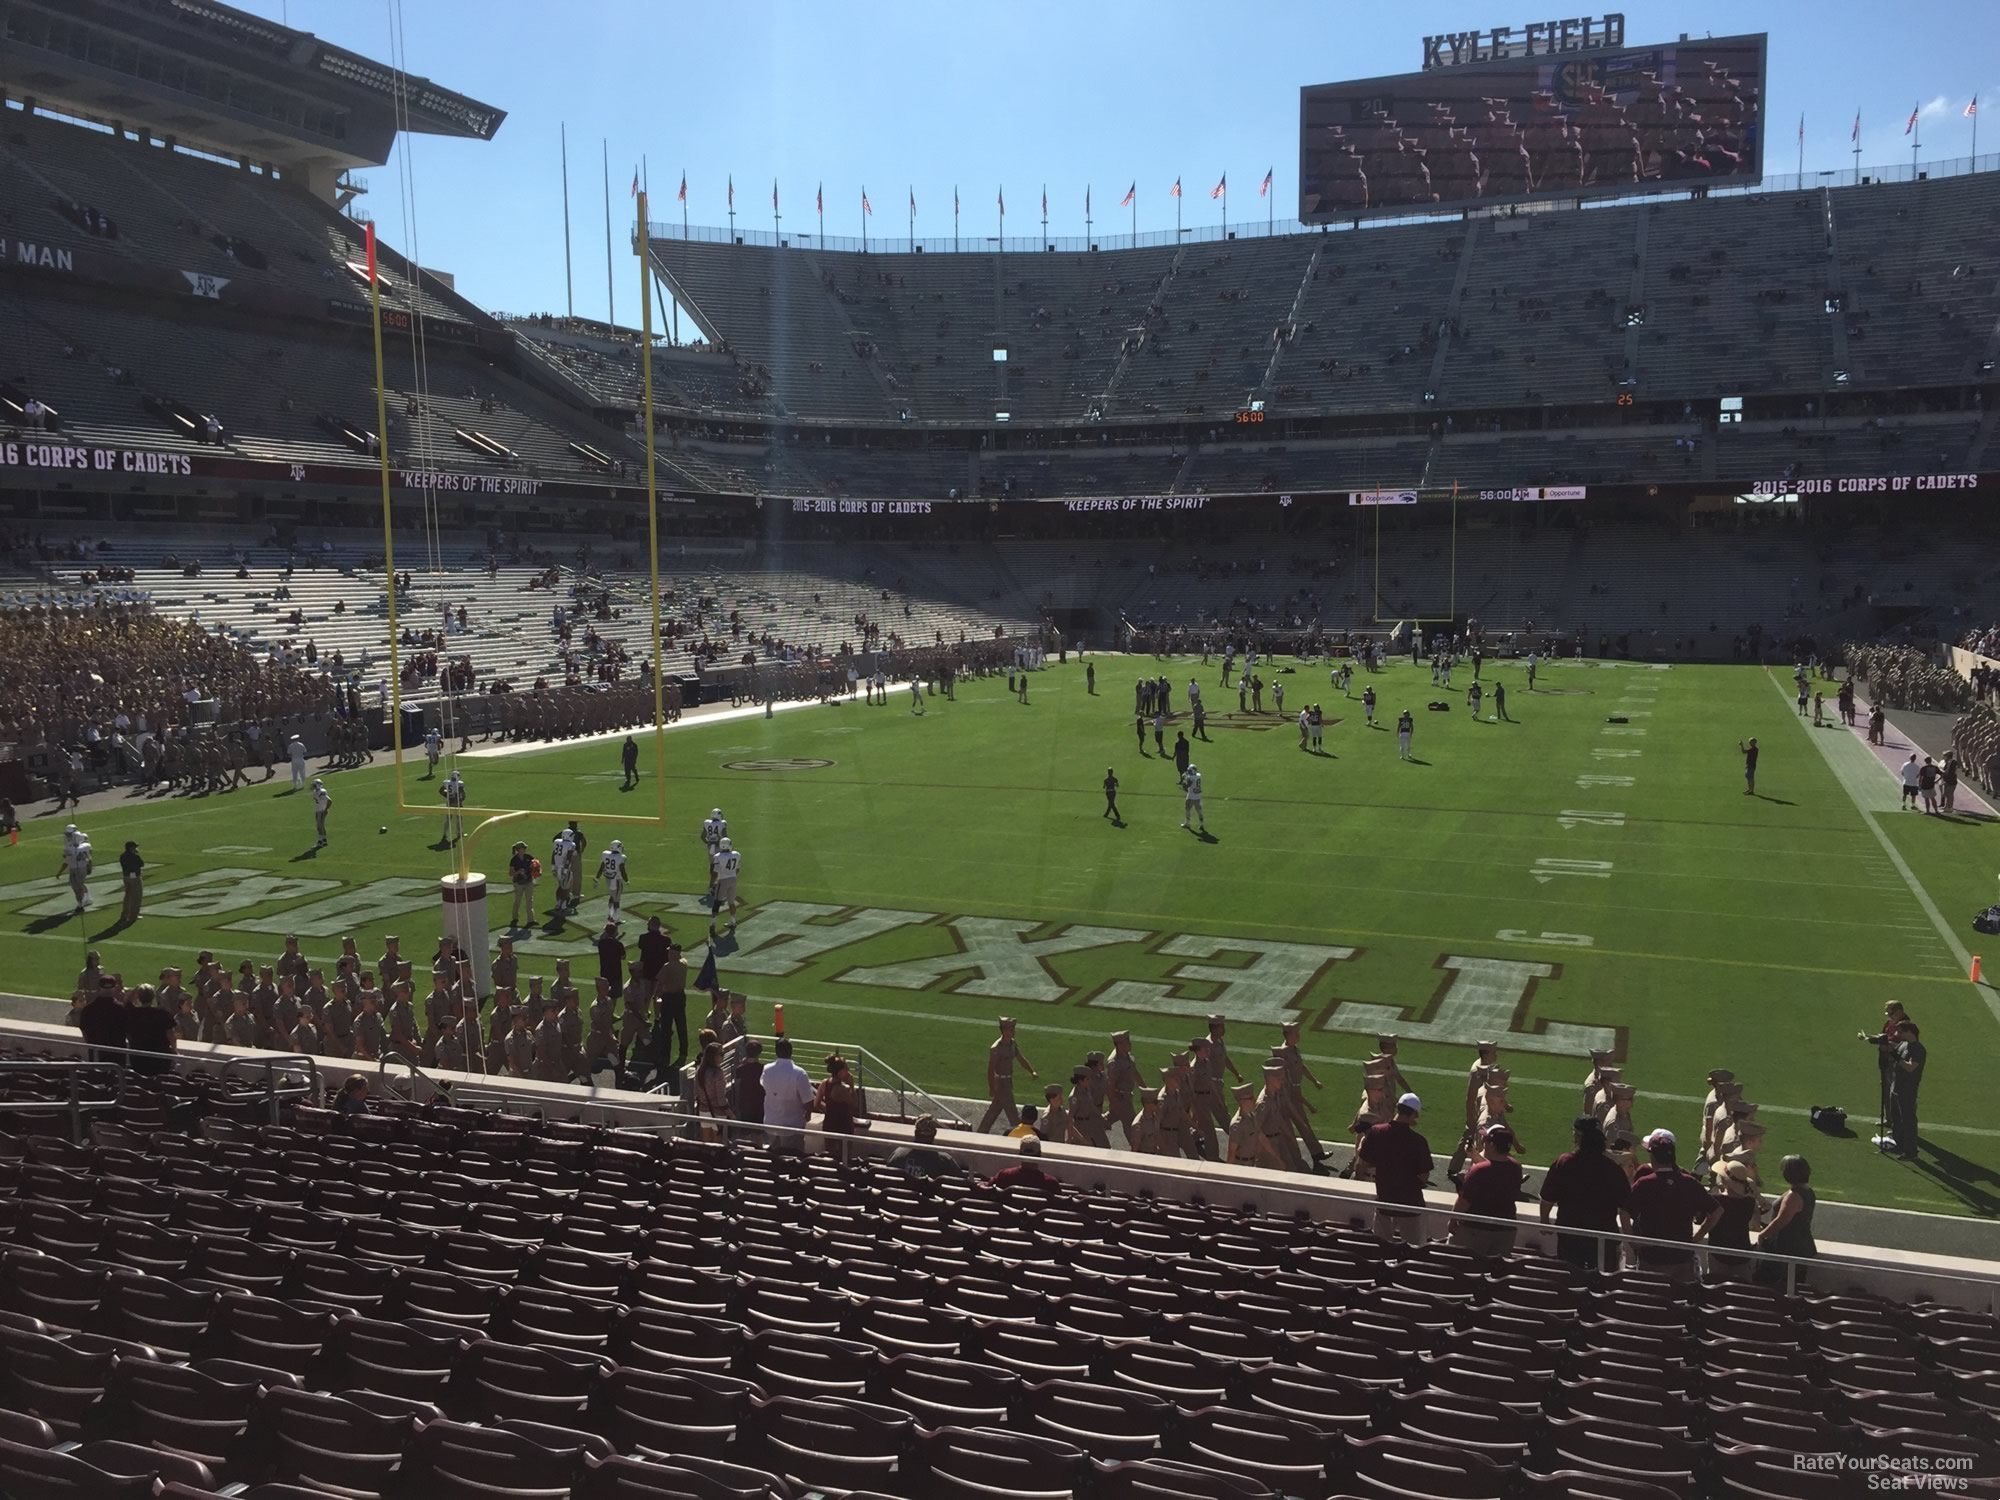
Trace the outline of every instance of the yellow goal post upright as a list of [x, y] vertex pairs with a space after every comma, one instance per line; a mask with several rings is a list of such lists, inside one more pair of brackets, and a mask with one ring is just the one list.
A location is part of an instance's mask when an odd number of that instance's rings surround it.
[[[667, 819], [664, 672], [653, 371], [651, 357], [652, 328], [646, 250], [647, 194], [638, 194], [638, 224], [634, 243], [641, 279], [643, 400], [651, 624], [655, 806], [650, 814], [587, 812], [466, 805], [458, 811], [479, 821], [458, 842], [458, 870], [439, 880], [445, 931], [473, 961], [477, 991], [482, 997], [490, 993], [490, 947], [486, 909], [486, 877], [472, 868], [474, 842], [488, 827], [514, 819], [542, 817], [664, 829]], [[388, 438], [385, 361], [375, 226], [366, 225], [367, 272], [370, 285], [389, 664], [388, 683], [397, 811], [438, 816], [442, 807], [410, 805], [406, 795], [391, 468]], [[413, 308], [413, 321], [421, 327], [421, 308]]]
[[[1413, 630], [1420, 625], [1454, 624], [1458, 618], [1456, 600], [1459, 485], [1455, 481], [1449, 485], [1418, 485], [1406, 490], [1371, 492], [1370, 497], [1374, 509], [1373, 538], [1374, 548], [1371, 611], [1373, 623], [1395, 627], [1407, 625]], [[1383, 613], [1382, 576], [1382, 517], [1384, 509], [1406, 505], [1420, 507], [1439, 503], [1450, 504], [1448, 591], [1445, 615]], [[1412, 498], [1394, 500], [1391, 496]]]

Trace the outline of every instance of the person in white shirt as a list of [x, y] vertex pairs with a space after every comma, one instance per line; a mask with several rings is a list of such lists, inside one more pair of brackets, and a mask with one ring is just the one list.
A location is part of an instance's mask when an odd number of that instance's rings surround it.
[[725, 837], [720, 842], [711, 860], [712, 889], [711, 898], [712, 919], [709, 932], [714, 933], [714, 917], [719, 917], [726, 903], [730, 914], [729, 926], [732, 931], [736, 928], [737, 882], [741, 859], [740, 851], [734, 849], [729, 839]]
[[324, 847], [328, 844], [327, 817], [333, 800], [320, 778], [314, 778], [311, 784], [317, 840], [315, 847]]
[[434, 777], [442, 749], [442, 737], [439, 730], [433, 726], [424, 736], [423, 744], [428, 766], [427, 779]]
[[727, 834], [727, 823], [719, 807], [715, 807], [703, 824], [701, 834], [712, 875], [714, 855], [718, 846]]
[[[808, 1073], [792, 1060], [792, 1044], [789, 1038], [779, 1037], [775, 1045], [775, 1060], [764, 1068], [762, 1074], [765, 1107], [764, 1124], [788, 1131], [802, 1131], [809, 1121], [815, 1090]], [[772, 1138], [773, 1150], [804, 1151], [802, 1137], [780, 1132]]]
[[912, 705], [911, 712], [913, 716], [922, 716], [925, 711], [923, 700], [923, 685], [921, 679], [913, 679], [910, 684], [910, 688], [912, 696]]
[[614, 924], [620, 920], [620, 911], [627, 875], [626, 857], [622, 849], [622, 841], [614, 839], [601, 857], [597, 878], [607, 885], [607, 919]]
[[464, 783], [457, 772], [453, 771], [440, 789], [440, 796], [446, 805], [440, 843], [455, 843], [463, 837], [462, 809], [465, 805], [466, 795]]
[[66, 829], [65, 844], [59, 874], [66, 875], [79, 913], [93, 905], [87, 882], [94, 869], [92, 849], [88, 839], [73, 824]]
[[1191, 764], [1180, 780], [1184, 790], [1184, 816], [1181, 827], [1188, 828], [1190, 816], [1199, 823], [1199, 831], [1205, 833], [1205, 817], [1203, 811], [1201, 775], [1197, 767]]
[[556, 877], [556, 911], [559, 916], [573, 911], [577, 872], [578, 854], [568, 829], [562, 829], [552, 841], [550, 866]]
[[291, 783], [294, 788], [303, 789], [307, 784], [307, 751], [299, 735], [293, 733], [288, 742], [287, 751], [291, 769]]

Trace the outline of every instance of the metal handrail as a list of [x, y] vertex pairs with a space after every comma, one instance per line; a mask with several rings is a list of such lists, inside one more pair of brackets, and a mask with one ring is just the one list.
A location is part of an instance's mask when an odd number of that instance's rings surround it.
[[[883, 1092], [893, 1092], [897, 1103], [896, 1116], [905, 1119], [913, 1117], [910, 1105], [913, 1100], [921, 1106], [914, 1113], [933, 1115], [942, 1126], [969, 1130], [971, 1123], [929, 1091], [922, 1088], [868, 1049], [859, 1045], [789, 1036], [794, 1050], [807, 1049], [838, 1053], [849, 1060], [853, 1067], [856, 1087], [865, 1097], [870, 1066], [883, 1080]], [[748, 1033], [764, 1046], [767, 1059], [779, 1038], [774, 1034]], [[736, 1056], [736, 1042], [726, 1052], [726, 1060], [733, 1063]]]
[[409, 1071], [411, 1087], [403, 1096], [415, 1102], [417, 1098], [416, 1085], [421, 1082], [430, 1089], [434, 1096], [440, 1086], [424, 1072], [414, 1060], [392, 1050], [386, 1050], [378, 1060], [377, 1077], [386, 1085], [390, 1082], [388, 1072], [391, 1062], [399, 1064]]
[[[263, 1077], [270, 1125], [281, 1125], [281, 1099], [305, 1098], [316, 1104], [324, 1097], [316, 1059], [308, 1054], [272, 1054], [267, 1056], [228, 1058], [222, 1069], [222, 1076], [228, 1077], [239, 1071], [261, 1073]], [[280, 1074], [301, 1073], [306, 1075], [305, 1081], [298, 1083], [279, 1083]]]
[[[66, 1097], [60, 1100], [46, 1099], [0, 1100], [0, 1113], [46, 1113], [58, 1107], [69, 1115], [71, 1139], [80, 1145], [84, 1141], [84, 1114], [115, 1108], [121, 1103], [118, 1095], [124, 1076], [124, 1069], [116, 1062], [97, 1060], [59, 1060], [0, 1060], [0, 1075], [56, 1075], [67, 1079]], [[107, 1074], [114, 1092], [107, 1098], [85, 1098], [82, 1091], [84, 1081], [92, 1074]]]

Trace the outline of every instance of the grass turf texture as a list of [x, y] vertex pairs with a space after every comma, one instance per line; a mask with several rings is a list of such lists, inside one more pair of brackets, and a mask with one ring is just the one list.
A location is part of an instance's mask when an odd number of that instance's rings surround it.
[[[1321, 667], [1281, 662], [1290, 709], [1317, 699], [1329, 717], [1324, 757], [1300, 751], [1295, 721], [1238, 715], [1213, 663], [1098, 657], [1095, 698], [1076, 663], [1037, 674], [1025, 707], [996, 679], [961, 684], [956, 702], [819, 707], [671, 731], [668, 831], [590, 825], [591, 855], [622, 836], [634, 875], [624, 911], [628, 941], [660, 910], [700, 959], [701, 819], [719, 802], [744, 860], [743, 953], [721, 955], [723, 982], [750, 993], [759, 1028], [782, 999], [791, 1034], [865, 1045], [928, 1088], [978, 1095], [995, 1014], [1020, 1015], [1022, 1049], [1048, 1081], [1128, 1027], [1148, 1071], [1227, 1007], [1233, 1057], [1251, 1078], [1282, 1014], [1301, 1018], [1322, 1135], [1341, 1137], [1376, 1029], [1395, 1030], [1440, 1158], [1457, 1138], [1471, 1040], [1498, 1031], [1527, 1159], [1544, 1162], [1563, 1148], [1587, 1067], [1575, 1027], [1608, 1031], [1638, 1092], [1637, 1128], [1671, 1127], [1691, 1150], [1706, 1069], [1731, 1066], [1763, 1109], [1767, 1181], [1786, 1151], [1806, 1151], [1826, 1197], [1946, 1212], [2000, 1211], [2000, 1129], [1986, 1112], [1996, 1017], [1868, 824], [1873, 820], [1957, 932], [1991, 896], [1993, 828], [1899, 813], [1892, 781], [1843, 730], [1805, 728], [1788, 702], [1788, 672], [1557, 662], [1531, 695], [1516, 663], [1486, 673], [1506, 685], [1513, 724], [1472, 721], [1463, 698], [1401, 662], [1342, 699]], [[354, 931], [369, 962], [394, 930], [421, 971], [438, 931], [435, 879], [455, 867], [434, 815], [399, 814], [387, 761], [332, 776], [332, 845], [313, 855], [309, 799], [279, 780], [203, 799], [137, 799], [82, 817], [102, 867], [96, 910], [73, 921], [56, 871], [62, 816], [36, 818], [0, 866], [0, 940], [9, 990], [66, 995], [88, 935], [113, 970], [148, 975], [201, 949], [270, 962], [290, 929], [330, 972], [339, 934]], [[621, 793], [617, 741], [459, 763], [477, 805], [614, 811], [651, 808], [651, 788]], [[1921, 1163], [1893, 1162], [1870, 1149], [1878, 1084], [1872, 1051], [1854, 1041], [1892, 996], [1908, 1003], [1930, 1047]], [[1179, 709], [1194, 675], [1216, 716], [1194, 755], [1206, 782], [1208, 841], [1184, 831], [1172, 763], [1135, 749], [1132, 680], [1164, 669]], [[902, 924], [785, 967], [782, 946], [752, 940], [775, 902], [895, 911]], [[1131, 933], [1020, 969], [912, 974], [895, 966], [985, 943], [1048, 939], [1074, 923]], [[524, 973], [548, 972], [564, 950], [588, 994], [602, 894], [576, 920], [521, 941]], [[501, 824], [478, 847], [476, 864], [492, 874], [494, 936], [506, 919], [506, 847], [521, 836], [545, 859], [555, 819]], [[148, 916], [117, 933], [115, 860], [128, 836], [148, 857]], [[1811, 1130], [1804, 1111], [1824, 1102], [1848, 1108], [1853, 1138], [1835, 1141]], [[1757, 797], [1745, 796], [1736, 741], [1754, 733], [1764, 746]], [[1120, 775], [1124, 828], [1102, 818], [1105, 767]], [[1397, 760], [1394, 715], [1415, 710], [1415, 762]], [[436, 798], [419, 756], [406, 772], [413, 804]], [[381, 904], [357, 917], [327, 906], [360, 888]], [[1374, 681], [1381, 729], [1364, 727], [1359, 689]], [[1018, 928], [953, 930], [948, 916], [1012, 920]], [[167, 885], [219, 869], [250, 872], [172, 891]], [[774, 759], [832, 763], [800, 769], [729, 769]], [[1426, 1023], [1458, 1036], [1418, 1042]]]

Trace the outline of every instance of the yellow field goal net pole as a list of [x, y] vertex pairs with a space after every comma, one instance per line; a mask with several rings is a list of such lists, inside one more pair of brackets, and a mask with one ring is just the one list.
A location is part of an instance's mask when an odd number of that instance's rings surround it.
[[[658, 500], [651, 345], [652, 331], [645, 230], [648, 199], [643, 191], [639, 195], [638, 231], [634, 241], [641, 274], [643, 409], [645, 430], [649, 557], [650, 617], [652, 636], [656, 800], [653, 814], [575, 812], [466, 805], [455, 812], [484, 817], [459, 843], [459, 878], [470, 879], [473, 846], [480, 834], [494, 824], [529, 816], [655, 827], [665, 826], [667, 813], [664, 695], [664, 649], [659, 558]], [[376, 390], [377, 433], [386, 583], [391, 733], [397, 805], [399, 812], [433, 814], [437, 809], [408, 803], [405, 776], [391, 474], [387, 430], [386, 375], [374, 225], [366, 229]]]
[[[1449, 497], [1451, 506], [1448, 614], [1443, 617], [1431, 617], [1418, 614], [1385, 616], [1381, 608], [1381, 569], [1382, 555], [1381, 524], [1384, 505], [1374, 505], [1374, 576], [1371, 614], [1375, 623], [1409, 624], [1414, 634], [1415, 627], [1423, 624], [1454, 623], [1456, 619], [1456, 553], [1458, 524], [1459, 486], [1454, 482]], [[1419, 506], [1424, 502], [1425, 492], [1420, 487], [1416, 492]]]

